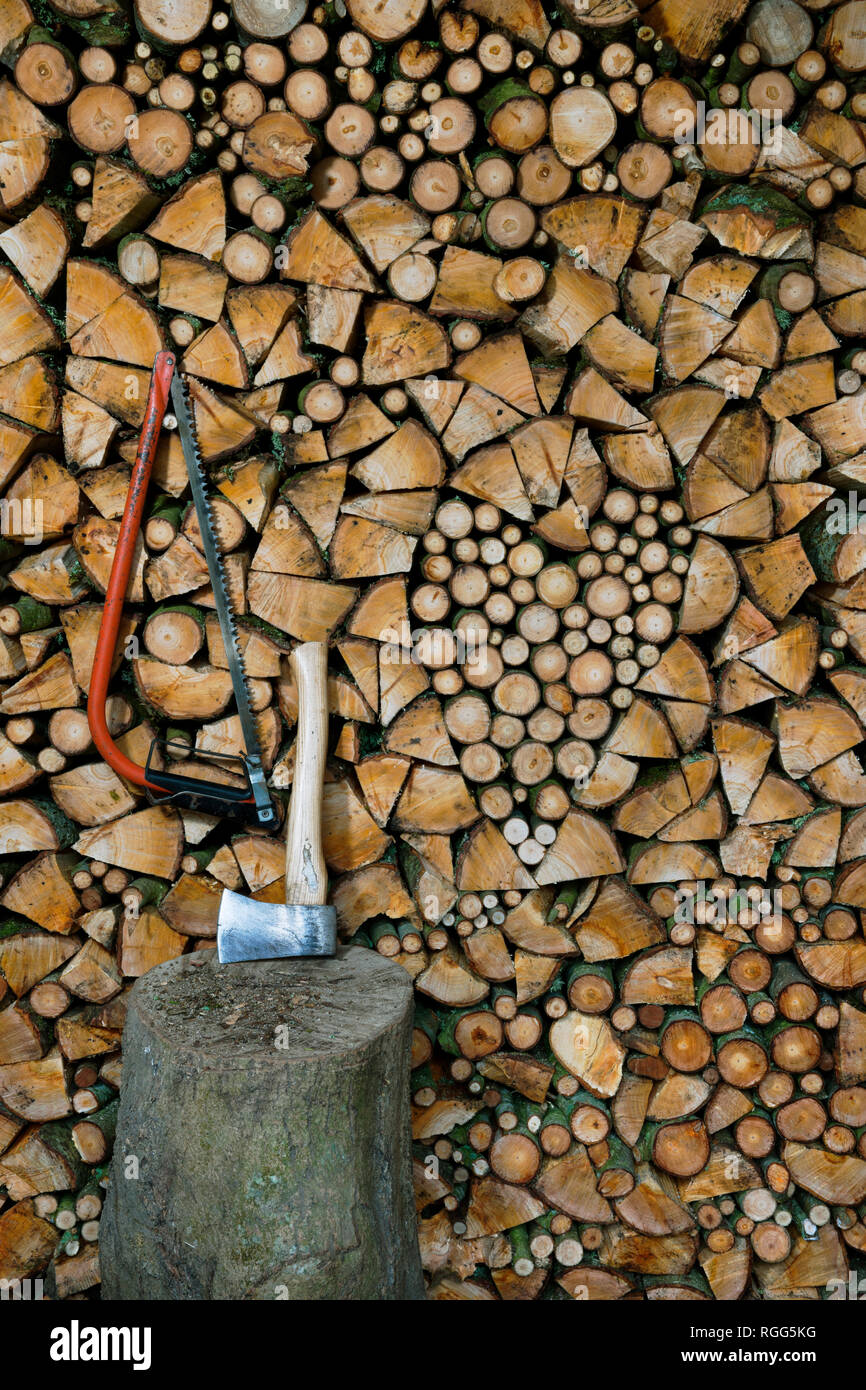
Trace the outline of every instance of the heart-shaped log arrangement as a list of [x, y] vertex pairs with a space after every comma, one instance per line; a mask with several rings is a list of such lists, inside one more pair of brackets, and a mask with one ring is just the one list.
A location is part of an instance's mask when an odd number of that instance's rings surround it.
[[[311, 7], [302, 1], [133, 0], [4, 0], [0, 17], [0, 667], [0, 1278], [44, 1277], [59, 1299], [98, 1284], [98, 1227], [117, 1106], [125, 999], [132, 979], [186, 951], [213, 947], [222, 888], [282, 902], [283, 836], [148, 802], [95, 756], [85, 714], [93, 651], [155, 353], [172, 346], [189, 385], [271, 785], [283, 806], [291, 794], [297, 698], [287, 659], [296, 642], [329, 641], [330, 752], [324, 798], [324, 847], [342, 936], [393, 958], [413, 977], [418, 1002], [412, 1080], [419, 1236], [431, 1299], [774, 1299], [819, 1297], [863, 1271], [866, 1246], [866, 777], [860, 757], [866, 694], [866, 545], [860, 526], [866, 420], [866, 0], [701, 0], [615, 0], [348, 0]], [[135, 762], [166, 734], [177, 770], [195, 774], [197, 754], [238, 754], [242, 737], [178, 438], [162, 436], [108, 704], [113, 734]]]

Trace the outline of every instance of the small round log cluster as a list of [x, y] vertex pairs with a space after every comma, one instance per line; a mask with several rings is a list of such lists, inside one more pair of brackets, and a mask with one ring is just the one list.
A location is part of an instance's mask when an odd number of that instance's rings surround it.
[[[441, 698], [445, 728], [459, 751], [459, 765], [465, 780], [474, 785], [479, 808], [494, 821], [525, 864], [538, 865], [572, 804], [571, 789], [584, 790], [596, 763], [596, 744], [609, 733], [615, 713], [632, 705], [634, 683], [660, 660], [660, 647], [673, 635], [692, 536], [679, 503], [612, 487], [605, 495], [595, 521], [580, 527], [586, 547], [575, 562], [550, 556], [551, 547], [486, 502], [472, 508], [458, 496], [442, 502], [423, 541], [422, 582], [410, 595], [411, 619], [427, 625], [413, 632], [412, 658], [431, 671], [431, 686]], [[527, 446], [531, 435], [570, 428], [570, 422], [545, 418], [512, 437]]]
[[[291, 796], [297, 697], [286, 659], [296, 641], [329, 642], [331, 743], [324, 797], [324, 846], [342, 935], [397, 960], [412, 977], [418, 1000], [412, 1078], [419, 1238], [431, 1299], [814, 1299], [863, 1275], [866, 1250], [866, 791], [866, 549], [861, 528], [866, 422], [866, 0], [560, 0], [237, 0], [215, 9], [211, 0], [3, 0], [0, 19], [0, 1279], [46, 1276], [52, 1297], [96, 1296], [99, 1218], [115, 1124], [127, 990], [151, 966], [214, 944], [221, 889], [282, 899], [281, 835], [146, 801], [95, 755], [85, 711], [96, 636], [156, 351], [175, 347], [189, 390], [269, 777], [281, 807]], [[124, 752], [143, 763], [154, 739], [181, 772], [244, 746], [179, 439], [168, 417], [131, 584], [107, 715]]]

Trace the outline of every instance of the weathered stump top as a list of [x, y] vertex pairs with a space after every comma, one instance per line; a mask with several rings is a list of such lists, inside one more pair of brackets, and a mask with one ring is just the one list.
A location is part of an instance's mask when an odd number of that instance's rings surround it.
[[341, 946], [335, 958], [302, 958], [220, 964], [215, 950], [187, 955], [153, 968], [134, 985], [130, 1007], [165, 1044], [197, 1053], [202, 1062], [208, 1057], [222, 1070], [236, 1058], [239, 1066], [248, 1066], [253, 1058], [282, 1067], [289, 1061], [353, 1054], [400, 1021], [411, 995], [411, 981], [403, 968], [364, 947]]

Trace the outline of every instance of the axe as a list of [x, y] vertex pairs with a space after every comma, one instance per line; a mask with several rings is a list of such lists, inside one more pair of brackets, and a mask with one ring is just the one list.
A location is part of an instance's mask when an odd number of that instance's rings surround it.
[[336, 911], [326, 904], [327, 876], [321, 841], [322, 787], [327, 745], [327, 646], [320, 642], [306, 642], [294, 648], [289, 662], [297, 687], [299, 705], [295, 769], [286, 833], [285, 905], [258, 902], [225, 889], [222, 895], [218, 919], [217, 945], [220, 963], [304, 956], [333, 956], [336, 951]]

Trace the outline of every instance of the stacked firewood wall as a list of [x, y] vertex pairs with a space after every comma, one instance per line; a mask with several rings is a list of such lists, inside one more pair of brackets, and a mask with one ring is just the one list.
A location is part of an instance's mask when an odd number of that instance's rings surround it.
[[[302, 639], [330, 642], [332, 738], [325, 793], [325, 849], [343, 937], [395, 959], [414, 978], [418, 1010], [411, 1081], [419, 1236], [431, 1297], [443, 1299], [817, 1299], [843, 1296], [866, 1262], [866, 774], [858, 751], [866, 722], [866, 452], [866, 0], [341, 0], [311, 7], [306, 1], [0, 0], [0, 1279], [42, 1279], [49, 1297], [96, 1297], [99, 1223], [121, 1079], [123, 1014], [130, 984], [158, 962], [213, 945], [222, 887], [282, 900], [282, 838], [147, 801], [95, 755], [85, 711], [94, 646], [155, 352], [173, 345], [190, 387], [271, 781], [282, 807], [291, 793], [296, 696], [286, 655]], [[114, 736], [138, 763], [158, 736], [178, 768], [243, 747], [179, 441], [170, 418], [158, 454], [109, 705]]]

